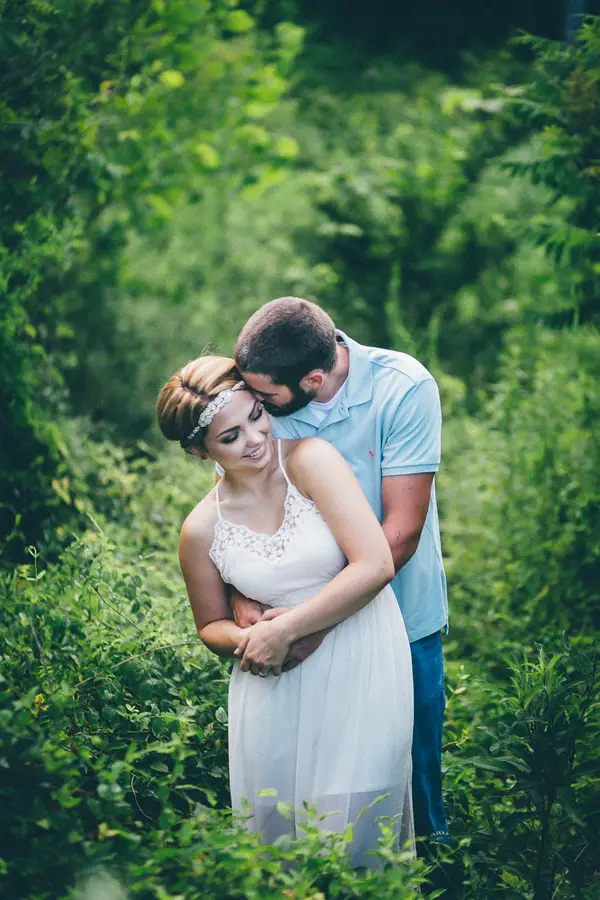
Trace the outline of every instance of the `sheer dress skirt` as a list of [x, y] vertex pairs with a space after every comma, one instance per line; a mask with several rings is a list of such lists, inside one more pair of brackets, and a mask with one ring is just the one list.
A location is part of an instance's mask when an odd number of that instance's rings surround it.
[[[232, 809], [242, 812], [245, 798], [250, 811], [245, 826], [260, 833], [269, 844], [281, 834], [300, 835], [307, 814], [303, 802], [315, 808], [318, 815], [327, 814], [321, 827], [339, 833], [353, 822], [352, 862], [356, 865], [373, 865], [365, 852], [376, 847], [379, 834], [378, 817], [394, 817], [400, 844], [413, 838], [411, 793], [412, 683], [409, 646], [397, 602], [391, 588], [387, 588], [365, 608], [336, 627], [312, 656], [287, 674], [261, 679], [234, 667], [229, 689], [229, 739]], [[287, 802], [291, 807], [289, 819], [277, 812], [277, 801]], [[277, 795], [260, 795], [265, 788], [276, 789]]]

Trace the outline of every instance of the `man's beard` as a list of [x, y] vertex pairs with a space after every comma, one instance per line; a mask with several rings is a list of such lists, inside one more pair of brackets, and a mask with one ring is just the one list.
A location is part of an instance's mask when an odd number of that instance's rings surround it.
[[286, 404], [281, 406], [277, 406], [266, 401], [263, 401], [263, 406], [272, 417], [280, 417], [287, 416], [306, 407], [316, 396], [316, 391], [306, 392], [299, 388], [295, 390], [291, 388], [292, 394], [292, 399]]

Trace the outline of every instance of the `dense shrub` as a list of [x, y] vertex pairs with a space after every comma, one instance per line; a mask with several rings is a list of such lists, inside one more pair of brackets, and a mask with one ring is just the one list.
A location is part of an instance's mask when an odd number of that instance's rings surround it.
[[[115, 522], [98, 511], [89, 531], [64, 551], [58, 563], [49, 566], [32, 551], [31, 562], [4, 579], [2, 611], [2, 687], [0, 753], [5, 777], [0, 788], [3, 810], [3, 896], [44, 900], [65, 895], [77, 875], [82, 896], [109, 874], [133, 896], [160, 898], [183, 891], [185, 896], [360, 897], [409, 897], [426, 869], [411, 875], [389, 849], [383, 855], [393, 866], [375, 874], [351, 872], [343, 859], [343, 840], [323, 838], [314, 827], [301, 842], [281, 843], [266, 856], [257, 856], [258, 844], [215, 808], [227, 806], [226, 693], [228, 667], [202, 649], [197, 641], [175, 561], [176, 525], [190, 505], [190, 493], [207, 489], [212, 474], [172, 458], [149, 466], [142, 476], [121, 470], [120, 504], [129, 493], [128, 474], [138, 483]], [[452, 828], [458, 842], [463, 874], [455, 885], [455, 897], [506, 896], [545, 898], [542, 886], [561, 883], [560, 898], [583, 897], [595, 878], [598, 770], [594, 736], [597, 728], [598, 667], [592, 656], [575, 647], [552, 659], [531, 654], [509, 665], [500, 661], [489, 639], [480, 661], [494, 677], [487, 685], [474, 678], [466, 640], [458, 661], [450, 661], [450, 701], [447, 726], [446, 785]], [[495, 620], [485, 634], [499, 634], [507, 646], [511, 633]], [[119, 496], [119, 480], [113, 472], [111, 493]], [[455, 608], [464, 629], [463, 611]]]
[[140, 475], [139, 467], [127, 468], [117, 453], [95, 472], [106, 507], [91, 512], [85, 480], [68, 486], [89, 516], [90, 529], [67, 547], [58, 564], [50, 567], [31, 549], [32, 561], [3, 579], [2, 628], [2, 756], [10, 781], [2, 788], [6, 896], [60, 897], [85, 859], [126, 862], [149, 828], [157, 829], [188, 815], [198, 803], [223, 805], [227, 798], [226, 726], [226, 671], [215, 657], [206, 654], [196, 638], [176, 565], [176, 527], [190, 507], [190, 489], [196, 482], [199, 493], [206, 489], [206, 476], [179, 461], [179, 476], [166, 483], [164, 476], [172, 467], [159, 464]]
[[512, 92], [509, 101], [517, 118], [528, 122], [538, 139], [535, 154], [527, 160], [515, 160], [509, 167], [512, 172], [529, 176], [533, 182], [547, 186], [552, 192], [552, 201], [544, 212], [532, 221], [529, 229], [552, 257], [572, 269], [571, 316], [556, 317], [558, 322], [599, 322], [600, 310], [597, 274], [600, 263], [600, 239], [598, 235], [600, 216], [600, 183], [598, 168], [600, 145], [599, 113], [600, 109], [600, 18], [588, 17], [582, 23], [575, 40], [565, 44], [543, 40], [527, 34], [520, 40], [534, 52], [532, 78], [518, 91]]
[[600, 463], [597, 423], [600, 412], [600, 395], [596, 373], [600, 337], [594, 328], [553, 333], [542, 329], [526, 331], [511, 344], [502, 362], [502, 376], [484, 412], [477, 421], [457, 418], [446, 428], [447, 463], [442, 474], [444, 508], [452, 511], [443, 528], [457, 627], [464, 645], [477, 652], [480, 637], [493, 627], [498, 638], [534, 636], [544, 630], [596, 633], [599, 627], [597, 598], [600, 570], [598, 467]]
[[[1, 202], [0, 207], [0, 291], [4, 301], [0, 324], [0, 391], [4, 437], [0, 451], [0, 539], [4, 551], [13, 555], [24, 540], [38, 540], [49, 511], [61, 508], [62, 497], [55, 487], [66, 444], [54, 422], [65, 399], [63, 381], [69, 383], [69, 399], [86, 414], [111, 418], [101, 386], [88, 378], [89, 364], [100, 356], [102, 368], [110, 368], [122, 394], [128, 373], [115, 350], [115, 298], [128, 232], [159, 231], [178, 206], [196, 201], [207, 184], [219, 181], [224, 191], [238, 189], [246, 175], [268, 174], [294, 157], [294, 142], [284, 134], [272, 134], [259, 122], [276, 106], [287, 85], [286, 76], [302, 41], [301, 29], [281, 22], [273, 35], [259, 33], [251, 15], [230, 0], [208, 4], [41, 0], [7, 0], [0, 8], [0, 78], [3, 88], [0, 109]], [[130, 408], [130, 423], [133, 432], [141, 421]]]
[[600, 883], [598, 829], [600, 770], [596, 748], [600, 686], [598, 647], [591, 649], [587, 640], [560, 645], [548, 639], [559, 651], [548, 656], [541, 647], [526, 651], [516, 648], [504, 659], [488, 649], [487, 657], [495, 672], [493, 680], [474, 679], [465, 672], [470, 666], [450, 667], [459, 677], [453, 679], [447, 721], [446, 785], [448, 805], [454, 836], [463, 841], [463, 882], [457, 896], [528, 898], [540, 900], [595, 897]]

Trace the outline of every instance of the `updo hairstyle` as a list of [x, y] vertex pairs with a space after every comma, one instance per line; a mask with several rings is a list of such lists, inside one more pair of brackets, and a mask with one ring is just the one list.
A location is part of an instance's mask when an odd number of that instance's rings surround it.
[[157, 419], [160, 430], [166, 439], [179, 442], [181, 447], [187, 451], [192, 447], [203, 448], [207, 429], [202, 427], [190, 441], [188, 437], [198, 423], [200, 415], [210, 401], [222, 391], [232, 387], [242, 379], [233, 359], [217, 356], [203, 356], [189, 362], [166, 383], [160, 392], [157, 401]]

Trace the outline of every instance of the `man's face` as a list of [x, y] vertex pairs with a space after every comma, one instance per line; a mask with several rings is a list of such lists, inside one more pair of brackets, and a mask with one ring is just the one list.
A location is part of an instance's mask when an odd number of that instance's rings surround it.
[[286, 416], [307, 406], [316, 396], [316, 392], [306, 392], [299, 386], [294, 391], [287, 385], [274, 383], [269, 375], [241, 372], [245, 382], [262, 402], [265, 409], [273, 416], [277, 417]]

